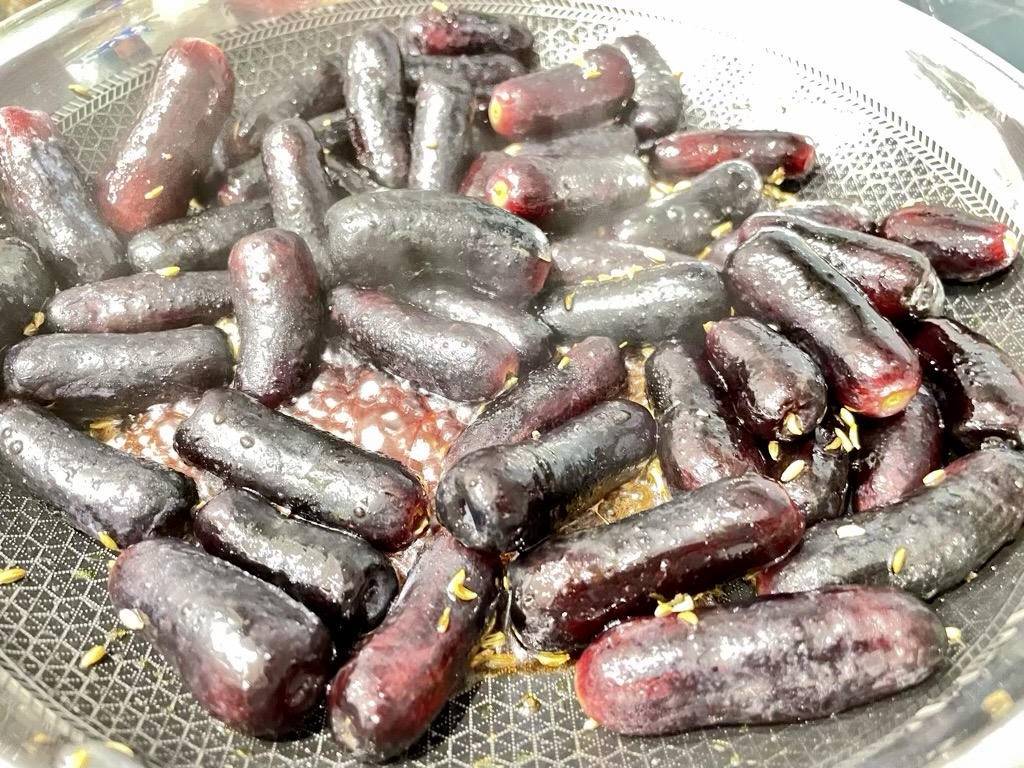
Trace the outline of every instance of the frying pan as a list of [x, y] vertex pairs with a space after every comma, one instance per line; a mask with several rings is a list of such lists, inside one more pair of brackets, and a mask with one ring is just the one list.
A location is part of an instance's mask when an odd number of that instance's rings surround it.
[[[537, 37], [542, 64], [568, 59], [577, 50], [627, 33], [648, 35], [681, 75], [690, 127], [789, 128], [815, 137], [823, 166], [804, 196], [853, 199], [879, 214], [916, 199], [948, 204], [1005, 221], [1019, 234], [1024, 226], [1024, 85], [1019, 73], [953, 31], [893, 0], [862, 0], [841, 6], [808, 0], [772, 3], [731, 0], [664, 2], [549, 0], [464, 1], [462, 6], [524, 18]], [[399, 765], [473, 767], [518, 765], [680, 766], [876, 766], [943, 764], [987, 736], [981, 747], [1021, 724], [1015, 705], [1024, 695], [1024, 537], [995, 556], [973, 580], [934, 602], [945, 624], [960, 628], [964, 640], [945, 670], [913, 691], [829, 719], [789, 726], [712, 728], [669, 738], [637, 739], [584, 728], [585, 718], [572, 694], [571, 671], [484, 677], [451, 702], [422, 743]], [[312, 715], [307, 733], [291, 741], [268, 744], [231, 732], [203, 713], [143, 637], [110, 637], [118, 621], [104, 590], [108, 553], [65, 525], [57, 515], [5, 479], [0, 482], [0, 565], [19, 564], [29, 572], [24, 582], [0, 589], [0, 756], [15, 766], [47, 765], [66, 758], [69, 742], [112, 739], [129, 744], [149, 765], [170, 768], [189, 766], [306, 768], [353, 764], [320, 728], [322, 712]], [[84, 169], [93, 174], [130, 121], [153, 71], [154, 58], [178, 36], [211, 36], [227, 50], [240, 82], [239, 103], [244, 105], [281, 75], [330, 51], [344, 51], [349, 34], [374, 21], [395, 27], [399, 19], [422, 9], [422, 0], [324, 0], [49, 0], [0, 26], [0, 103], [18, 103], [53, 111]], [[1024, 364], [1024, 282], [1019, 268], [980, 287], [949, 289], [950, 312], [999, 343], [1020, 364]], [[76, 663], [84, 649], [110, 639], [110, 657], [85, 672]]]

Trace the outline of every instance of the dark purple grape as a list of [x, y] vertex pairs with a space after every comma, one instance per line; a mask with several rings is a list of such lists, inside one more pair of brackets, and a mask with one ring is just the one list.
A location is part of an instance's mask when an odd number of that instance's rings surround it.
[[322, 285], [327, 289], [341, 280], [337, 267], [329, 252], [327, 230], [324, 219], [334, 200], [334, 194], [323, 166], [321, 148], [308, 124], [297, 118], [283, 121], [272, 126], [264, 136], [262, 154], [276, 226], [301, 236], [314, 260]]
[[501, 553], [528, 548], [548, 535], [556, 523], [573, 513], [587, 508], [638, 473], [654, 452], [656, 425], [646, 409], [627, 400], [612, 400], [595, 406], [535, 440], [478, 450], [465, 456], [444, 473], [436, 491], [435, 508], [440, 522], [468, 547]]
[[758, 575], [757, 587], [759, 594], [805, 591], [836, 584], [851, 583], [897, 586], [927, 600], [960, 584], [972, 570], [978, 569], [1001, 547], [1016, 536], [1024, 520], [1024, 455], [995, 447], [959, 458], [903, 500], [844, 519], [824, 522], [809, 530], [800, 549], [791, 558]]
[[405, 187], [408, 179], [410, 160], [409, 116], [403, 92], [403, 65], [400, 50], [393, 34], [380, 25], [364, 28], [353, 40], [348, 53], [345, 90], [346, 101], [350, 117], [350, 134], [360, 163], [370, 170], [375, 180], [389, 188]]
[[511, 590], [511, 619], [519, 640], [534, 650], [579, 652], [611, 622], [654, 611], [657, 601], [651, 594], [696, 593], [783, 558], [799, 543], [804, 529], [803, 517], [778, 484], [754, 475], [717, 481], [661, 505], [600, 527], [550, 538], [511, 562], [508, 573]]
[[609, 45], [601, 45], [582, 54], [578, 59], [553, 68], [508, 79], [494, 88], [488, 112], [491, 127], [500, 135], [515, 140], [569, 132], [601, 123], [620, 114], [626, 108], [634, 88], [634, 78], [628, 61], [619, 50]]
[[872, 307], [865, 296], [800, 237], [781, 229], [767, 229], [740, 247], [732, 256], [722, 276], [738, 311], [776, 326], [810, 352], [822, 369], [833, 395], [842, 406], [878, 419], [903, 411], [921, 384], [921, 367], [914, 352], [895, 328]]
[[327, 217], [332, 255], [341, 275], [351, 284], [373, 287], [412, 282], [422, 273], [471, 287], [511, 303], [519, 303], [536, 295], [543, 285], [550, 266], [549, 248], [546, 236], [535, 226], [484, 202], [463, 196], [415, 190], [386, 190], [343, 199], [331, 207]]
[[545, 432], [584, 412], [596, 404], [619, 393], [626, 381], [626, 372], [621, 350], [615, 342], [605, 337], [590, 337], [573, 346], [563, 358], [531, 373], [516, 386], [490, 403], [452, 444], [445, 458], [445, 466], [450, 467], [464, 456], [476, 450], [521, 442], [527, 439], [535, 432]]
[[919, 487], [926, 476], [941, 466], [943, 457], [943, 426], [936, 400], [927, 388], [922, 386], [903, 412], [888, 419], [866, 423], [860, 430], [860, 441], [862, 448], [857, 465], [853, 501], [854, 512], [863, 512], [901, 500]]
[[383, 761], [396, 756], [418, 741], [467, 677], [471, 651], [482, 635], [496, 598], [500, 564], [495, 557], [465, 548], [445, 533], [432, 536], [410, 571], [406, 584], [384, 623], [339, 671], [329, 686], [328, 715], [333, 735], [342, 747], [361, 759]]
[[724, 478], [763, 471], [763, 460], [748, 434], [737, 424], [726, 416], [727, 410], [718, 399], [713, 383], [713, 375], [704, 358], [692, 354], [683, 344], [668, 343], [659, 347], [647, 361], [645, 368], [647, 395], [658, 421], [658, 455], [666, 481], [674, 491], [688, 491]]
[[519, 359], [513, 346], [499, 333], [481, 325], [455, 321], [433, 315], [396, 299], [385, 292], [339, 286], [329, 296], [329, 310], [331, 323], [347, 346], [382, 370], [407, 379], [419, 386], [458, 401], [476, 401], [489, 399], [500, 393], [518, 373]]
[[50, 299], [45, 308], [46, 329], [64, 333], [134, 333], [182, 328], [196, 324], [211, 324], [233, 312], [226, 271], [188, 272], [167, 276], [151, 272], [115, 278], [67, 289], [58, 293]]
[[261, 737], [280, 737], [300, 728], [305, 714], [317, 703], [328, 675], [332, 649], [329, 632], [315, 615], [279, 590], [234, 566], [182, 542], [165, 538], [134, 545], [118, 558], [109, 577], [108, 587], [114, 607], [140, 616], [147, 637], [180, 676], [201, 707], [231, 727]]
[[125, 274], [129, 271], [122, 244], [116, 235], [100, 217], [83, 181], [77, 164], [71, 159], [52, 119], [44, 113], [17, 107], [1, 107], [0, 112], [0, 196], [14, 231], [38, 247], [44, 263], [61, 286], [72, 286]]
[[620, 241], [655, 247], [695, 256], [713, 242], [715, 232], [725, 224], [736, 226], [761, 207], [762, 182], [755, 168], [745, 161], [731, 161], [717, 166], [696, 178], [685, 188], [627, 211], [611, 227], [612, 237]]
[[1008, 269], [1019, 255], [1020, 248], [1016, 237], [1005, 224], [946, 207], [919, 203], [898, 210], [888, 215], [881, 224], [880, 231], [884, 237], [919, 250], [926, 255], [942, 278], [962, 282], [975, 282]]
[[1024, 379], [1009, 356], [982, 335], [949, 318], [922, 321], [911, 335], [911, 340], [925, 368], [926, 374], [940, 405], [946, 428], [957, 443], [967, 450], [1001, 444], [1019, 449], [1024, 447]]
[[678, 76], [674, 74], [651, 41], [639, 34], [616, 39], [613, 44], [623, 53], [630, 65], [634, 78], [635, 84], [628, 121], [642, 141], [650, 141], [676, 130], [683, 118], [683, 97]]
[[60, 510], [74, 528], [94, 538], [103, 533], [119, 547], [125, 547], [147, 538], [178, 533], [187, 521], [189, 510], [197, 500], [196, 488], [192, 480], [174, 471], [106, 445], [75, 429], [41, 407], [16, 400], [0, 402], [0, 460], [36, 497]]
[[673, 338], [694, 338], [699, 334], [703, 323], [727, 315], [728, 306], [722, 281], [716, 269], [698, 261], [693, 260], [639, 271], [611, 279], [593, 282], [549, 292], [537, 308], [538, 316], [562, 338], [573, 340], [598, 335], [629, 342], [653, 342]]
[[215, 327], [194, 326], [190, 328], [142, 333], [116, 333], [58, 334], [31, 337], [17, 344], [8, 351], [3, 368], [4, 385], [8, 395], [32, 400], [54, 408], [56, 412], [78, 419], [88, 419], [139, 412], [155, 404], [175, 402], [183, 398], [199, 396], [208, 389], [228, 384], [233, 374], [234, 361], [225, 335]]
[[829, 716], [917, 685], [934, 673], [945, 662], [947, 642], [942, 622], [924, 603], [898, 590], [860, 587], [842, 587], [810, 593], [779, 596], [744, 605], [715, 607], [700, 611], [695, 624], [672, 617], [633, 620], [607, 631], [584, 653], [576, 667], [575, 691], [587, 715], [614, 732], [633, 735], [670, 734], [708, 726], [730, 724], [786, 723]]
[[144, 103], [131, 130], [99, 176], [96, 195], [101, 214], [114, 229], [123, 234], [133, 234], [185, 215], [189, 203], [212, 162], [214, 145], [232, 109], [235, 86], [233, 74], [223, 51], [211, 42], [197, 38], [182, 38], [173, 43], [163, 55]]
[[230, 290], [239, 333], [239, 347], [234, 386], [269, 407], [276, 407], [292, 399], [304, 390], [315, 375], [323, 343], [324, 308], [315, 261], [302, 238], [293, 232], [271, 228], [244, 238], [234, 246], [229, 260]]
[[346, 651], [359, 635], [376, 627], [383, 619], [398, 589], [397, 577], [387, 558], [359, 537], [315, 525], [298, 518], [283, 516], [268, 502], [248, 491], [230, 489], [219, 494], [191, 514], [195, 535], [205, 550], [277, 586], [317, 614], [333, 634], [337, 643]]
[[425, 514], [426, 503], [420, 483], [395, 460], [366, 451], [296, 419], [265, 407], [235, 389], [207, 391], [190, 417], [179, 426], [174, 437], [174, 448], [186, 461], [221, 476], [230, 486], [249, 488], [276, 503], [290, 507], [294, 513], [323, 524], [352, 531], [382, 550], [394, 551], [410, 544]]

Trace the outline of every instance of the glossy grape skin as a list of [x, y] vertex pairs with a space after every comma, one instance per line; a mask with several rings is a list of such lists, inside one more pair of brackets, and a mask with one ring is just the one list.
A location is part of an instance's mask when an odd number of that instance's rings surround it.
[[[923, 485], [902, 500], [847, 518], [821, 523], [809, 530], [800, 549], [793, 556], [757, 576], [756, 586], [759, 594], [813, 590], [829, 585], [849, 583], [896, 586], [927, 600], [960, 584], [972, 570], [980, 568], [999, 548], [1016, 536], [1024, 520], [1024, 455], [1004, 449], [994, 448], [966, 455], [946, 467], [944, 477], [931, 486]], [[899, 549], [903, 549], [903, 561], [898, 568], [892, 564]], [[857, 526], [841, 535], [836, 532], [845, 526]]]
[[1021, 253], [1017, 239], [1005, 224], [947, 207], [918, 203], [890, 213], [880, 225], [880, 234], [889, 239], [917, 249], [925, 254], [943, 279], [969, 283], [981, 280], [1008, 269]]
[[698, 611], [695, 625], [673, 617], [637, 619], [610, 629], [585, 651], [576, 668], [575, 690], [586, 714], [613, 732], [634, 735], [672, 734], [706, 726], [732, 724], [786, 723], [829, 716], [919, 684], [944, 664], [947, 646], [944, 625], [924, 603], [898, 590], [861, 587], [839, 587], [806, 594], [782, 595], [744, 605], [716, 607]]
[[29, 337], [8, 350], [3, 367], [4, 384], [8, 395], [37, 401], [70, 418], [85, 420], [140, 412], [155, 404], [175, 402], [186, 397], [196, 397], [211, 388], [226, 385], [232, 378], [234, 361], [226, 337], [219, 329], [207, 325], [186, 328], [140, 333], [67, 333]]
[[233, 247], [228, 266], [232, 301], [239, 334], [239, 345], [234, 386], [271, 408], [291, 400], [307, 388], [316, 372], [323, 344], [324, 309], [315, 260], [303, 240], [297, 233], [279, 229], [269, 229], [243, 238]]
[[520, 55], [533, 49], [533, 36], [523, 24], [496, 15], [460, 9], [430, 7], [419, 14], [405, 21], [403, 27], [404, 38], [410, 51], [420, 55], [434, 56], [497, 53]]
[[761, 175], [767, 177], [778, 169], [782, 170], [784, 179], [803, 180], [814, 171], [816, 164], [815, 146], [807, 137], [779, 131], [749, 130], [708, 130], [704, 131], [686, 131], [668, 135], [656, 142], [652, 156], [652, 170], [657, 177], [674, 181], [698, 175], [719, 164], [730, 160], [741, 159], [753, 164]]
[[737, 311], [776, 326], [815, 357], [828, 382], [833, 397], [849, 409], [879, 419], [900, 412], [913, 397], [921, 383], [922, 373], [916, 354], [894, 327], [873, 308], [864, 295], [802, 239], [784, 230], [769, 228], [757, 234], [733, 254], [722, 276]]
[[376, 627], [383, 619], [398, 588], [397, 578], [387, 558], [359, 537], [312, 524], [299, 518], [283, 516], [268, 502], [248, 491], [228, 488], [192, 512], [193, 529], [200, 544], [209, 552], [279, 587], [320, 617], [342, 649], [348, 649], [359, 635]]
[[538, 302], [537, 315], [563, 339], [573, 340], [598, 335], [629, 342], [646, 343], [673, 338], [694, 338], [699, 334], [703, 323], [727, 315], [728, 306], [721, 278], [712, 266], [696, 261], [681, 261], [671, 265], [661, 266], [610, 279], [550, 291]]
[[611, 400], [597, 405], [534, 440], [479, 450], [468, 454], [446, 471], [438, 486], [434, 504], [439, 520], [453, 535], [468, 546], [497, 553], [525, 549], [549, 535], [555, 524], [574, 512], [585, 509], [627, 480], [635, 477], [654, 452], [656, 425], [647, 410], [629, 400]]
[[659, 346], [648, 359], [644, 369], [647, 395], [658, 422], [658, 455], [666, 481], [673, 492], [688, 491], [725, 478], [763, 470], [763, 460], [748, 433], [730, 417], [714, 388], [712, 372], [704, 359], [687, 348], [684, 344], [669, 342]]
[[[469, 672], [469, 654], [482, 635], [496, 595], [501, 563], [494, 556], [467, 549], [445, 533], [437, 534], [426, 543], [386, 621], [339, 671], [329, 686], [328, 717], [335, 738], [343, 748], [362, 759], [379, 762], [399, 755], [422, 736]], [[464, 587], [475, 595], [468, 599], [456, 597], [449, 589], [457, 573], [464, 572]]]
[[42, 407], [17, 400], [8, 400], [0, 405], [0, 458], [10, 471], [39, 499], [58, 508], [73, 527], [93, 538], [104, 532], [121, 548], [150, 537], [176, 534], [184, 528], [190, 507], [197, 501], [196, 487], [192, 480], [172, 470], [108, 446], [73, 428]]
[[519, 372], [519, 359], [514, 348], [500, 333], [484, 326], [437, 317], [380, 291], [339, 286], [331, 293], [328, 300], [331, 326], [349, 348], [381, 369], [411, 381], [416, 385], [458, 401], [477, 401], [490, 399], [500, 393]]
[[728, 318], [712, 324], [707, 331], [705, 343], [706, 355], [724, 390], [724, 399], [729, 402], [744, 428], [762, 440], [793, 440], [812, 432], [824, 416], [827, 405], [827, 388], [821, 372], [809, 355], [783, 336], [752, 318]]
[[619, 346], [606, 337], [590, 337], [573, 346], [562, 358], [529, 374], [512, 389], [489, 403], [480, 414], [451, 445], [445, 457], [445, 466], [450, 467], [462, 457], [479, 449], [521, 442], [532, 436], [534, 432], [545, 432], [620, 392], [626, 382], [626, 370]]
[[383, 551], [395, 551], [411, 543], [427, 506], [419, 481], [394, 460], [364, 450], [291, 417], [260, 405], [257, 401], [231, 388], [207, 391], [192, 414], [176, 430], [173, 448], [188, 462], [220, 476], [230, 486], [250, 488], [274, 502], [291, 508], [291, 512], [328, 526], [352, 531]]
[[798, 545], [804, 530], [803, 517], [778, 483], [750, 474], [743, 477], [724, 479], [680, 496], [664, 504], [596, 528], [550, 538], [511, 562], [508, 573], [511, 586], [511, 618], [518, 638], [533, 650], [579, 652], [611, 622], [654, 611], [653, 592], [670, 597], [678, 593], [694, 594], [782, 558]]
[[408, 179], [410, 160], [409, 116], [403, 94], [403, 64], [397, 41], [393, 34], [379, 24], [362, 30], [352, 41], [347, 60], [345, 95], [350, 117], [350, 134], [360, 163], [370, 170], [376, 181], [389, 188], [405, 187]]
[[575, 61], [507, 80], [494, 88], [488, 112], [491, 126], [499, 134], [513, 140], [564, 133], [598, 124], [623, 112], [633, 92], [634, 79], [627, 59], [615, 47], [603, 45], [585, 52]]
[[693, 256], [697, 255], [714, 241], [713, 231], [727, 223], [735, 227], [760, 208], [762, 201], [762, 182], [755, 168], [745, 161], [737, 160], [721, 164], [699, 176], [684, 188], [624, 212], [619, 220], [612, 223], [610, 229], [611, 237], [620, 241], [659, 248]]
[[860, 441], [862, 448], [858, 457], [853, 496], [853, 509], [858, 513], [898, 501], [919, 488], [924, 477], [941, 466], [944, 452], [944, 429], [936, 400], [927, 387], [922, 386], [903, 412], [886, 420], [864, 423], [860, 429]]
[[202, 707], [229, 726], [261, 737], [280, 737], [300, 728], [303, 717], [318, 701], [328, 674], [332, 650], [329, 632], [315, 615], [276, 588], [228, 563], [180, 541], [161, 539], [140, 543], [121, 553], [110, 574], [107, 586], [116, 609], [138, 611], [143, 618], [145, 634], [177, 673]]
[[146, 100], [131, 130], [99, 176], [96, 197], [101, 214], [114, 229], [123, 234], [134, 234], [150, 227], [184, 216], [188, 205], [212, 160], [212, 150], [232, 107], [235, 86], [234, 77], [223, 51], [210, 42], [196, 38], [182, 38], [168, 48], [158, 66]]
[[939, 402], [946, 428], [958, 445], [969, 451], [995, 444], [1024, 449], [1024, 378], [1008, 355], [982, 335], [949, 318], [937, 318], [922, 322], [911, 333], [910, 338], [924, 366], [926, 375]]
[[53, 120], [45, 113], [11, 106], [0, 108], [0, 196], [14, 232], [39, 248], [40, 257], [59, 285], [63, 287], [82, 284], [126, 274], [129, 270], [123, 246], [117, 236], [102, 219], [90, 197], [78, 166], [71, 158]]
[[134, 333], [182, 328], [197, 324], [212, 324], [231, 313], [232, 307], [227, 273], [223, 271], [185, 272], [167, 277], [151, 272], [116, 278], [67, 289], [54, 295], [45, 306], [45, 329], [65, 333]]

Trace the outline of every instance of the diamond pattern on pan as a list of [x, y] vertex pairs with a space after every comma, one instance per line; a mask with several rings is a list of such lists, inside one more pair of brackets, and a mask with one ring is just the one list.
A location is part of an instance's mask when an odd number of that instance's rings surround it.
[[[0, 592], [0, 666], [77, 733], [127, 742], [157, 766], [309, 768], [352, 765], [324, 731], [274, 745], [232, 733], [201, 711], [148, 643], [131, 635], [107, 640], [118, 619], [106, 599], [104, 579], [110, 554], [67, 528], [56, 513], [7, 485], [0, 489], [0, 565], [18, 564], [29, 571], [23, 583]], [[1024, 547], [1020, 543], [1001, 552], [973, 581], [936, 603], [947, 624], [961, 627], [967, 645], [948, 670], [924, 686], [886, 702], [821, 721], [796, 726], [712, 729], [665, 739], [631, 739], [584, 727], [585, 719], [572, 695], [570, 671], [485, 677], [449, 705], [423, 743], [396, 765], [476, 768], [517, 765], [626, 767], [755, 765], [782, 768], [807, 764], [838, 765], [905, 727], [923, 705], [945, 695], [960, 675], [982, 667], [1008, 616], [1024, 602]], [[500, 6], [521, 13], [535, 32], [545, 65], [570, 57], [573, 50], [633, 32], [647, 32], [681, 73], [691, 126], [779, 127], [805, 132], [815, 137], [825, 166], [805, 195], [850, 198], [880, 212], [919, 198], [1005, 219], [1005, 213], [959, 164], [921, 132], [868, 98], [776, 51], [751, 51], [724, 36], [591, 3], [514, 2]], [[222, 38], [240, 78], [239, 104], [246, 104], [276, 78], [331, 51], [345, 50], [344, 36], [361, 25], [381, 19], [395, 27], [397, 18], [420, 10], [425, 3], [404, 0], [383, 6], [371, 0], [354, 1], [236, 30]], [[153, 68], [151, 64], [95, 89], [91, 100], [76, 99], [58, 115], [82, 166], [94, 174], [132, 117]], [[952, 313], [995, 339], [1019, 362], [1024, 362], [1021, 310], [1024, 290], [1018, 270], [977, 290], [950, 290]], [[83, 650], [108, 641], [109, 657], [86, 672], [76, 666]], [[487, 11], [500, 10], [494, 3], [468, 2], [463, 5]], [[528, 693], [540, 701], [535, 710], [521, 704]], [[315, 711], [308, 725], [317, 731], [323, 713]]]

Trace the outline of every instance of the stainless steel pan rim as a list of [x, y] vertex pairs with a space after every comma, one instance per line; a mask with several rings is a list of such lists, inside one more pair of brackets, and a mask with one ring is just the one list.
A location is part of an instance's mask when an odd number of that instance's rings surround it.
[[[611, 0], [600, 2], [463, 2], [482, 10], [522, 14], [531, 19], [548, 62], [562, 58], [578, 47], [632, 31], [647, 33], [682, 71], [692, 117], [699, 125], [772, 125], [806, 131], [817, 138], [829, 169], [813, 183], [817, 193], [858, 198], [878, 212], [917, 197], [953, 203], [1006, 220], [1019, 232], [1024, 228], [1024, 79], [1009, 66], [938, 23], [892, 0], [869, 0], [841, 10], [808, 0], [779, 4], [727, 0], [705, 5]], [[1024, 616], [1024, 545], [998, 554], [996, 568], [937, 604], [947, 622], [963, 624], [967, 644], [944, 677], [896, 700], [820, 722], [780, 728], [728, 728], [663, 740], [623, 739], [602, 731], [585, 731], [565, 673], [526, 678], [489, 678], [451, 705], [410, 765], [595, 764], [761, 765], [922, 763], [925, 755], [940, 762], [1011, 718], [1024, 694], [1024, 638], [1016, 632]], [[101, 569], [107, 556], [65, 528], [52, 513], [7, 487], [0, 488], [0, 558], [32, 563], [29, 574], [40, 583], [0, 594], [0, 711], [11, 746], [0, 747], [0, 756], [30, 760], [16, 745], [38, 730], [66, 737], [116, 737], [151, 754], [156, 765], [343, 765], [343, 758], [323, 736], [268, 747], [231, 733], [199, 713], [141, 639], [119, 641], [117, 658], [85, 675], [74, 670], [74, 655], [115, 625], [101, 581], [77, 582], [72, 575], [92, 561]], [[49, 0], [23, 17], [0, 24], [0, 104], [16, 100], [54, 110], [87, 168], [94, 170], [152, 71], [149, 63], [89, 82], [89, 51], [132, 24], [146, 27], [140, 34], [156, 53], [181, 34], [214, 35], [226, 46], [243, 82], [242, 100], [259, 92], [271, 75], [340, 42], [345, 29], [376, 19], [389, 20], [419, 10], [423, 1], [307, 3], [307, 10], [280, 19], [255, 20], [236, 11], [245, 2], [132, 2], [101, 12], [99, 2]], [[951, 290], [953, 312], [1003, 343], [1018, 362], [1024, 362], [1024, 287], [1018, 271], [976, 290]], [[69, 78], [94, 87], [89, 100], [68, 97]], [[538, 713], [524, 716], [519, 700], [530, 691], [542, 701]], [[11, 96], [18, 80], [31, 71], [36, 90]]]

